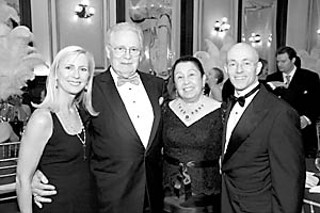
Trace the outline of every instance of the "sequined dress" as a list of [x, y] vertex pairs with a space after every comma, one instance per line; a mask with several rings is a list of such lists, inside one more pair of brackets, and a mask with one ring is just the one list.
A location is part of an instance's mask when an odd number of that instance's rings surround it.
[[[197, 162], [211, 162], [210, 167], [203, 163], [207, 166], [193, 167], [187, 167], [187, 172], [191, 179], [191, 189], [193, 196], [191, 200], [195, 197], [205, 198], [208, 196], [217, 195], [220, 193], [221, 185], [221, 177], [219, 171], [219, 165], [218, 161], [221, 154], [222, 122], [220, 108], [206, 115], [188, 127], [178, 118], [168, 105], [165, 105], [163, 109], [163, 115], [164, 123], [163, 127], [164, 157], [164, 180], [163, 182], [166, 196], [181, 196], [185, 193], [183, 185], [178, 193], [177, 186], [177, 178], [180, 174], [179, 170], [181, 167], [172, 160], [177, 160], [185, 164], [190, 161]], [[207, 201], [202, 202], [198, 200], [197, 202], [189, 201], [188, 200], [184, 202], [188, 206], [197, 205], [208, 205]], [[169, 160], [166, 160], [166, 156], [169, 156]], [[217, 198], [215, 202], [220, 202]]]
[[[44, 204], [42, 209], [37, 208], [34, 204], [33, 208], [33, 212], [49, 213], [91, 213], [95, 212], [96, 204], [95, 194], [90, 172], [88, 159], [84, 161], [83, 147], [81, 142], [76, 135], [70, 135], [65, 132], [56, 114], [51, 113], [53, 122], [53, 130], [52, 135], [45, 147], [44, 151], [39, 163], [38, 169], [42, 171], [50, 181], [48, 182], [55, 186], [58, 193], [54, 196], [52, 196], [53, 202], [48, 204]], [[88, 156], [90, 150], [86, 149], [86, 156]], [[79, 135], [83, 137], [83, 132]]]

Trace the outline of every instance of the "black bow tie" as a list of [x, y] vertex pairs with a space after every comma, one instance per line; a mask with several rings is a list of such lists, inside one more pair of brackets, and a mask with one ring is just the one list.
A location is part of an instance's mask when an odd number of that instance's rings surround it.
[[257, 85], [257, 86], [248, 93], [245, 95], [244, 96], [236, 97], [232, 95], [230, 98], [233, 104], [234, 105], [237, 101], [242, 108], [245, 104], [245, 99], [252, 95], [253, 94], [260, 88], [260, 84]]

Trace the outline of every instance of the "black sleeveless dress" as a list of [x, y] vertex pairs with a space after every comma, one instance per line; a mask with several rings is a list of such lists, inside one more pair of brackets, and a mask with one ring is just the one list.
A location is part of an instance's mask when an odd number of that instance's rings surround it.
[[[164, 156], [163, 173], [164, 177], [165, 203], [172, 212], [219, 212], [220, 204], [221, 176], [219, 172], [219, 158], [221, 154], [222, 132], [222, 124], [221, 109], [218, 109], [206, 115], [188, 127], [178, 118], [168, 105], [164, 105], [163, 112], [163, 136], [164, 148], [163, 152]], [[185, 197], [187, 189], [193, 195], [187, 199]], [[189, 184], [185, 184], [183, 179], [187, 177], [186, 182], [192, 181]], [[182, 176], [182, 170], [186, 173]]]
[[[44, 151], [39, 163], [38, 169], [42, 171], [49, 180], [49, 183], [54, 185], [57, 191], [56, 195], [52, 196], [52, 203], [44, 203], [42, 209], [39, 209], [35, 204], [33, 207], [33, 212], [49, 213], [89, 213], [96, 212], [96, 202], [94, 186], [91, 177], [88, 158], [84, 161], [84, 152], [82, 144], [76, 135], [70, 135], [65, 132], [56, 114], [51, 113], [53, 122], [53, 130], [52, 135], [45, 147]], [[89, 156], [90, 149], [86, 148], [86, 156]], [[84, 134], [82, 131], [81, 135], [82, 139]], [[89, 147], [89, 144], [85, 144]]]

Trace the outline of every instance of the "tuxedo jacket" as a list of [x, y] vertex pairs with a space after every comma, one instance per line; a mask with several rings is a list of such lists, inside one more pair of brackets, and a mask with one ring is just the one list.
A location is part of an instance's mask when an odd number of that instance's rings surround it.
[[[222, 154], [222, 204], [221, 208], [223, 213], [243, 212], [262, 213], [279, 213], [281, 212], [300, 213], [301, 211], [304, 192], [305, 174], [305, 161], [303, 149], [303, 145], [299, 128], [299, 117], [296, 111], [286, 103], [267, 91], [262, 85], [259, 91], [246, 109], [232, 132], [226, 152]], [[228, 120], [230, 111], [230, 106], [226, 110], [226, 115], [225, 119]], [[224, 151], [225, 139], [226, 126], [224, 130], [223, 147]]]
[[154, 120], [150, 136], [147, 147], [145, 148], [136, 131], [132, 123], [112, 78], [109, 67], [107, 71], [95, 77], [93, 85], [93, 106], [100, 114], [96, 117], [92, 118], [91, 123], [92, 152], [93, 154], [91, 162], [92, 170], [96, 180], [100, 212], [107, 213], [142, 213], [146, 201], [151, 208], [152, 212], [160, 212], [162, 209], [163, 196], [162, 191], [162, 170], [161, 153], [162, 143], [160, 139], [161, 113], [159, 102], [159, 98], [164, 96], [165, 89], [165, 85], [163, 80], [154, 76], [140, 72], [138, 72], [151, 103], [154, 114]]

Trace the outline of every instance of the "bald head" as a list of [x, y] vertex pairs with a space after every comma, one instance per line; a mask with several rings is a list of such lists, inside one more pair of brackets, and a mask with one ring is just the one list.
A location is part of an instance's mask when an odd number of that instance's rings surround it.
[[254, 48], [250, 45], [246, 43], [238, 43], [236, 44], [230, 48], [227, 54], [227, 61], [230, 58], [234, 57], [234, 54], [240, 55], [239, 54], [243, 55], [247, 57], [251, 60], [255, 62], [258, 62], [259, 58], [259, 55], [255, 48]]
[[258, 80], [258, 75], [260, 71], [262, 66], [260, 62], [258, 62], [259, 58], [258, 52], [254, 48], [248, 44], [244, 43], [238, 43], [231, 47], [227, 54], [227, 63], [225, 68], [231, 82], [234, 86], [237, 91], [241, 91], [246, 89], [255, 84]]

